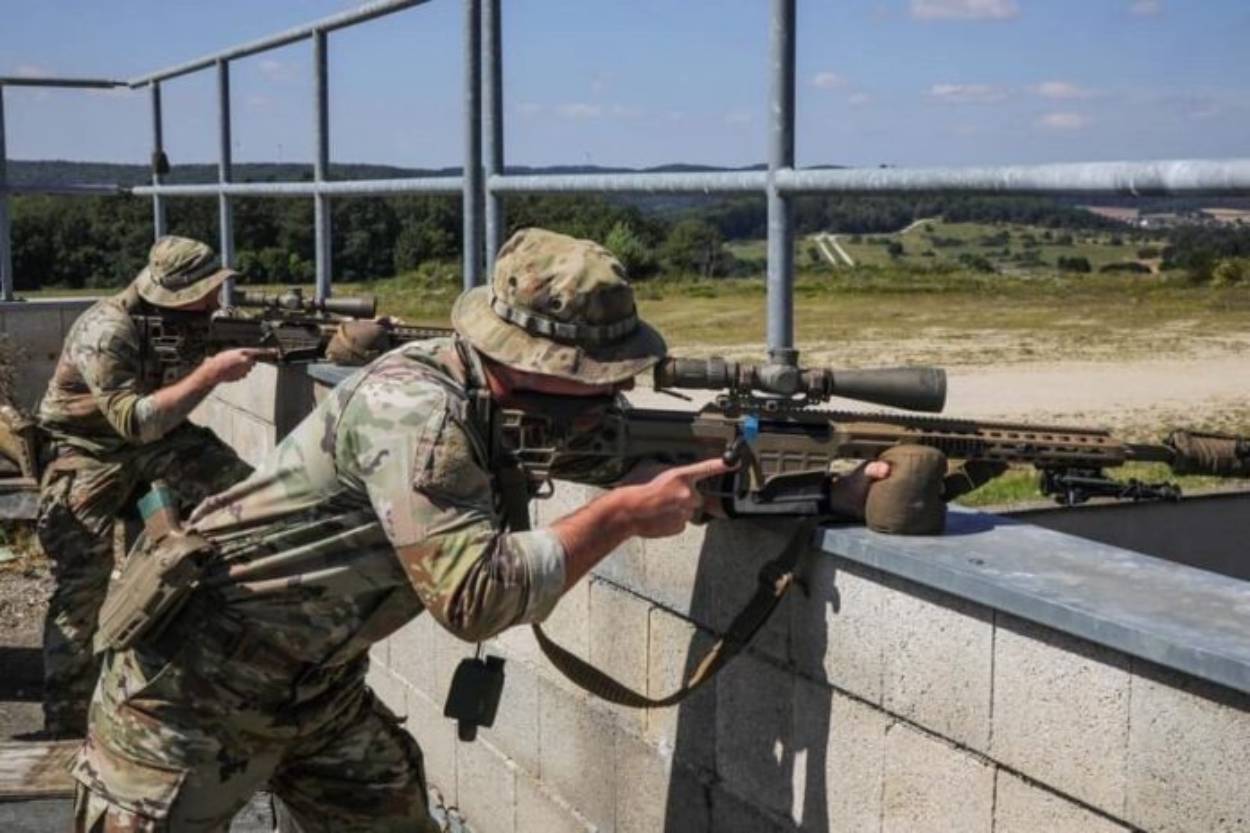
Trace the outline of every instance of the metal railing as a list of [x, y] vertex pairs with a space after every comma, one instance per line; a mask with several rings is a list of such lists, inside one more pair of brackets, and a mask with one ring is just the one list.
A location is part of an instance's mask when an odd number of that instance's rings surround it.
[[[329, 181], [328, 33], [429, 1], [425, 0], [384, 0], [124, 82], [95, 79], [0, 78], [0, 290], [5, 301], [13, 299], [7, 203], [9, 193], [38, 192], [88, 194], [128, 192], [152, 197], [155, 235], [165, 233], [165, 197], [217, 197], [220, 204], [220, 248], [225, 263], [234, 259], [232, 197], [312, 197], [315, 202], [315, 251], [318, 298], [332, 293], [330, 200], [334, 196], [409, 193], [461, 194], [463, 202], [463, 282], [466, 287], [480, 284], [491, 268], [505, 231], [504, 195], [526, 193], [602, 193], [763, 194], [767, 201], [767, 343], [771, 360], [793, 363], [793, 196], [805, 193], [900, 193], [950, 191], [999, 194], [1250, 195], [1250, 159], [1196, 160], [906, 169], [889, 168], [803, 170], [795, 166], [796, 0], [771, 0], [768, 168], [764, 171], [542, 175], [511, 175], [505, 170], [501, 0], [464, 0], [464, 156], [461, 176], [378, 180]], [[103, 186], [6, 186], [3, 108], [4, 85], [150, 88], [152, 107], [154, 171], [152, 185], [129, 188]], [[315, 158], [313, 182], [233, 183], [230, 149], [229, 62], [303, 40], [313, 41]], [[220, 144], [217, 184], [169, 185], [163, 181], [162, 81], [211, 68], [217, 73]]]

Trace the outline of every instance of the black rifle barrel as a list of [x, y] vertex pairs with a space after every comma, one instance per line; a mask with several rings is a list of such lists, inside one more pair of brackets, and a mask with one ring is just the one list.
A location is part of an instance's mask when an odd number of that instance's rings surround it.
[[299, 289], [292, 289], [282, 293], [266, 293], [245, 291], [237, 292], [233, 304], [238, 307], [275, 309], [292, 312], [300, 312], [314, 314], [328, 314], [356, 318], [373, 318], [376, 313], [376, 296], [370, 295], [332, 297], [320, 300], [305, 297]]
[[940, 412], [945, 405], [946, 379], [944, 370], [931, 367], [913, 367], [858, 370], [806, 369], [784, 365], [758, 365], [729, 361], [716, 357], [708, 359], [674, 358], [664, 359], [653, 371], [656, 389], [673, 388], [722, 390], [741, 395], [760, 393], [786, 397], [801, 395], [812, 401], [824, 401], [834, 396], [886, 406], [925, 412]]

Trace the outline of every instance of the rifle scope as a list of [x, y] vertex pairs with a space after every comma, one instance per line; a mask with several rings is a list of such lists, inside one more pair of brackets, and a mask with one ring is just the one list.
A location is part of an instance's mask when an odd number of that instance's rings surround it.
[[235, 307], [258, 308], [315, 314], [326, 314], [357, 318], [375, 318], [377, 302], [374, 295], [332, 297], [321, 300], [305, 297], [300, 287], [293, 287], [282, 293], [266, 293], [243, 291], [236, 291], [234, 302]]
[[822, 402], [834, 396], [909, 410], [938, 413], [944, 408], [946, 393], [945, 370], [932, 367], [920, 367], [850, 370], [834, 370], [830, 368], [807, 369], [781, 364], [758, 365], [734, 362], [714, 357], [707, 359], [667, 358], [654, 368], [655, 389], [674, 388], [724, 390], [736, 395], [764, 394], [781, 397], [804, 396], [807, 401]]

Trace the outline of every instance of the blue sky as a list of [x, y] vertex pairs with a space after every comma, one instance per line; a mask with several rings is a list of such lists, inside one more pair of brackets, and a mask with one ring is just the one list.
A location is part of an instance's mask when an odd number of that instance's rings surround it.
[[[1231, 0], [798, 0], [798, 155], [800, 164], [910, 165], [1233, 156], [1250, 156], [1250, 83], [1246, 46], [1250, 41], [1250, 3]], [[519, 164], [651, 165], [677, 161], [738, 165], [764, 160], [766, 151], [768, 0], [504, 0], [507, 162]], [[460, 163], [462, 5], [455, 0], [433, 2], [331, 35], [332, 159], [435, 167]], [[132, 77], [354, 6], [339, 0], [2, 0], [0, 74]], [[144, 162], [151, 148], [147, 92], [37, 91], [11, 87], [5, 93], [9, 157]], [[235, 161], [310, 161], [312, 143], [311, 43], [305, 42], [237, 62], [232, 73]], [[216, 160], [215, 76], [203, 72], [165, 84], [166, 146], [173, 163]]]

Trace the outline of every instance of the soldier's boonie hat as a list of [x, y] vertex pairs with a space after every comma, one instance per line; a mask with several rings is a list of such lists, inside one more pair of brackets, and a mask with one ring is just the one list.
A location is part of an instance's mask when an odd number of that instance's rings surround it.
[[624, 266], [605, 248], [596, 243], [536, 228], [517, 231], [498, 252], [491, 286], [474, 288], [460, 295], [451, 312], [452, 326], [480, 352], [509, 367], [591, 384], [613, 384], [627, 380], [655, 365], [665, 356], [666, 346], [661, 334], [638, 318], [633, 291], [627, 281]]
[[148, 264], [135, 279], [140, 297], [156, 305], [172, 307], [194, 302], [214, 291], [228, 278], [239, 274], [232, 269], [222, 268], [212, 248], [200, 241], [174, 236], [165, 236], [156, 241], [149, 253]]

